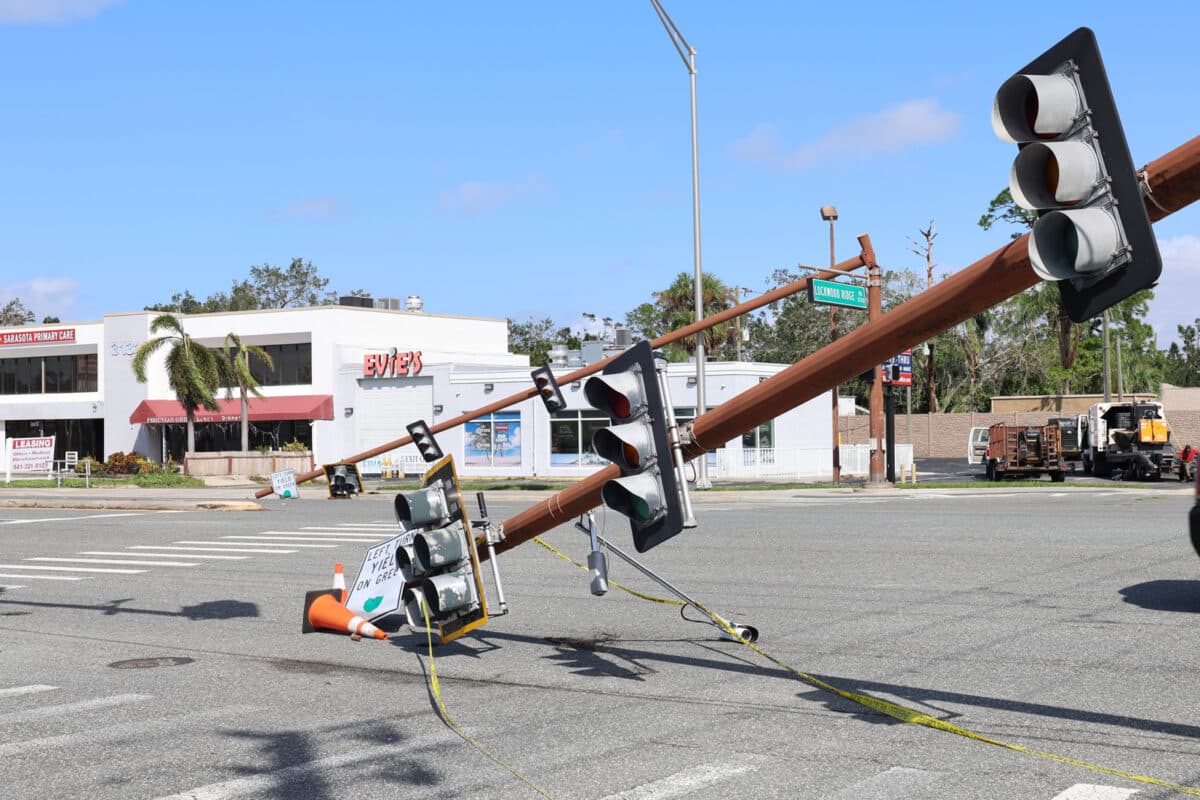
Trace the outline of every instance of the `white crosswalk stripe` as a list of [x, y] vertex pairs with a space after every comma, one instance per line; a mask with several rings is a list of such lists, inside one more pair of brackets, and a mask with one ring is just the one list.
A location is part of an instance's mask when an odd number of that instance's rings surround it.
[[[223, 553], [234, 552], [248, 552], [259, 553], [265, 551], [253, 550], [232, 550], [228, 548], [212, 547], [190, 547], [135, 545], [128, 548], [132, 550], [161, 550], [175, 552], [187, 552], [185, 557], [194, 558], [229, 560], [243, 560], [250, 557], [245, 555], [191, 555], [194, 551]], [[270, 552], [291, 553], [296, 551], [287, 550], [285, 551], [272, 551]]]
[[43, 575], [14, 574], [12, 573], [0, 573], [0, 578], [16, 578], [24, 580], [45, 580], [68, 581], [78, 581], [86, 579], [81, 576]]
[[47, 566], [38, 566], [7, 564], [0, 564], [0, 568], [5, 569], [30, 570], [37, 570], [71, 572], [109, 573], [114, 574], [140, 574], [147, 570], [137, 569], [103, 568], [97, 567], [93, 568], [75, 567]]
[[[251, 557], [244, 555], [211, 555], [188, 553], [182, 557], [192, 560], [245, 560]], [[141, 557], [144, 553], [130, 553], [126, 551], [81, 551], [79, 555], [102, 556], [130, 556]], [[176, 554], [169, 552], [160, 554], [149, 552], [144, 554], [145, 557], [171, 557]], [[152, 546], [135, 546], [144, 549], [166, 549]], [[186, 550], [186, 548], [180, 548], [177, 550]]]
[[[245, 546], [236, 547], [232, 546], [239, 543], [215, 541], [187, 540], [180, 540], [175, 544], [184, 545], [209, 545], [210, 547], [198, 548], [218, 552], [257, 553], [264, 554], [286, 554], [298, 552], [294, 549], [270, 549], [265, 546], [254, 546], [250, 543], [240, 543]], [[310, 545], [310, 547], [331, 548], [336, 545]], [[211, 545], [225, 545], [225, 547], [211, 547]], [[290, 545], [287, 547], [295, 547]]]
[[0, 689], [0, 698], [16, 696], [55, 690], [59, 687], [37, 684], [30, 685], [12, 687], [5, 689]]
[[297, 534], [271, 534], [269, 535], [228, 535], [220, 537], [224, 539], [244, 541], [283, 542], [327, 542], [350, 543], [374, 543], [382, 540], [378, 538], [321, 536]]
[[21, 724], [32, 720], [55, 716], [79, 714], [98, 709], [143, 702], [153, 699], [152, 695], [138, 694], [121, 694], [66, 704], [47, 706], [41, 706], [25, 710], [0, 714], [0, 725]]
[[112, 559], [94, 559], [50, 557], [30, 557], [24, 561], [89, 564], [128, 565], [141, 566], [164, 566], [187, 567], [198, 566], [200, 562], [156, 561]]
[[1137, 790], [1111, 786], [1087, 784], [1077, 784], [1055, 796], [1052, 800], [1124, 800], [1139, 792]]

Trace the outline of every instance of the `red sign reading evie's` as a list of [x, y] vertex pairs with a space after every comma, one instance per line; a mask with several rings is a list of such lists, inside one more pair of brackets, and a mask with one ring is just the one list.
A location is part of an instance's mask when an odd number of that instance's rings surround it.
[[363, 376], [368, 377], [410, 377], [418, 375], [422, 371], [421, 351], [398, 352], [395, 348], [391, 348], [388, 353], [368, 354], [364, 355]]

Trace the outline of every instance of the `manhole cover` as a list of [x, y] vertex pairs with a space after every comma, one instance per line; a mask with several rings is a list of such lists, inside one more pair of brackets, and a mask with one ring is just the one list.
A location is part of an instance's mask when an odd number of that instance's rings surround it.
[[193, 658], [183, 657], [152, 657], [146, 658], [132, 659], [114, 662], [108, 665], [113, 668], [122, 669], [142, 669], [185, 665], [193, 662]]

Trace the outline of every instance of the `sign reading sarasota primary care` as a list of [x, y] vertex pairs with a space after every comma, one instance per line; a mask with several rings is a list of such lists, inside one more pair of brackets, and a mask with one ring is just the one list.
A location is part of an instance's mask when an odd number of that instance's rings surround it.
[[72, 328], [65, 328], [61, 329], [39, 330], [30, 331], [14, 330], [0, 332], [0, 345], [44, 344], [55, 343], [72, 343], [76, 341], [76, 330]]
[[412, 377], [417, 375], [422, 371], [421, 351], [411, 351], [403, 352], [391, 347], [387, 353], [371, 353], [364, 355], [363, 376], [368, 377]]

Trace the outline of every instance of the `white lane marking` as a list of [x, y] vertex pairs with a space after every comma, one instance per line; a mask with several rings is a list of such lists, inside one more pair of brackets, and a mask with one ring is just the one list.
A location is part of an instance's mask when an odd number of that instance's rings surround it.
[[223, 539], [243, 541], [248, 543], [253, 541], [264, 542], [328, 542], [351, 543], [374, 543], [382, 540], [374, 538], [321, 536], [298, 534], [276, 534], [274, 535], [227, 535], [220, 537]]
[[344, 524], [337, 526], [302, 526], [299, 530], [310, 531], [357, 531], [370, 532], [394, 530], [398, 531], [402, 530], [396, 522], [391, 523]]
[[0, 583], [0, 590], [6, 590], [26, 588], [28, 587], [24, 585], [14, 584], [6, 584]]
[[[151, 550], [184, 551], [188, 554], [184, 557], [203, 559], [238, 560], [246, 560], [250, 556], [238, 555], [193, 555], [191, 551], [204, 551], [225, 552], [227, 548], [196, 547], [150, 546], [130, 546], [130, 550]], [[98, 552], [95, 554], [113, 555], [124, 555], [124, 553], [102, 553]], [[295, 551], [276, 551], [290, 553]], [[155, 555], [153, 552], [147, 555]], [[234, 551], [238, 552], [248, 552], [246, 551]], [[252, 552], [262, 552], [257, 550]]]
[[51, 522], [70, 521], [88, 519], [102, 519], [143, 515], [141, 514], [145, 512], [134, 512], [130, 513], [98, 514], [76, 516], [72, 517], [27, 519], [9, 520], [0, 521], [0, 524], [10, 525], [40, 523], [43, 522]]
[[[180, 540], [175, 544], [200, 545], [239, 545], [245, 548], [267, 548], [271, 546], [269, 540], [259, 543], [252, 541], [216, 541]], [[295, 544], [290, 542], [278, 541], [279, 544], [289, 548], [310, 548], [329, 549], [338, 546], [333, 544]], [[230, 552], [250, 552], [275, 553], [287, 551], [264, 549], [239, 549]]]
[[1076, 784], [1056, 796], [1051, 800], [1123, 800], [1135, 794], [1140, 790], [1101, 785], [1083, 784]]
[[267, 549], [263, 547], [249, 547], [250, 543], [243, 543], [248, 546], [239, 548], [229, 546], [237, 543], [214, 541], [197, 541], [181, 540], [175, 544], [194, 545], [225, 545], [225, 547], [213, 547], [179, 548], [180, 549], [195, 549], [204, 551], [223, 552], [246, 553], [276, 554], [293, 553], [298, 552], [293, 549]]
[[932, 790], [945, 773], [912, 768], [894, 766], [886, 770], [838, 791], [828, 800], [860, 800], [864, 798], [899, 798], [919, 796], [936, 796], [940, 794]]
[[[279, 531], [271, 530], [258, 532], [254, 535], [269, 536], [297, 536], [318, 539], [325, 537], [331, 537], [339, 539], [346, 538], [352, 538], [367, 541], [381, 541], [393, 536], [373, 535], [369, 532], [343, 532], [331, 531], [307, 532], [303, 530], [295, 531]], [[398, 535], [402, 532], [398, 527], [395, 534]]]
[[674, 774], [665, 778], [638, 786], [628, 790], [602, 798], [602, 800], [665, 800], [690, 794], [700, 789], [735, 777], [758, 768], [767, 757], [748, 754], [743, 754], [728, 761], [719, 763], [703, 764]]
[[411, 756], [438, 740], [431, 735], [417, 740], [409, 740], [404, 743], [361, 748], [357, 748], [348, 753], [298, 764], [272, 771], [198, 787], [174, 795], [159, 797], [154, 800], [221, 800], [248, 795], [265, 796], [275, 793], [285, 785], [322, 771], [336, 769], [356, 764], [391, 758], [400, 755]]
[[199, 566], [198, 562], [159, 561], [104, 559], [64, 558], [58, 557], [33, 557], [24, 559], [25, 561], [71, 563], [86, 564], [130, 565], [141, 566], [167, 566], [190, 567]]
[[16, 758], [28, 752], [36, 758], [48, 747], [78, 747], [100, 744], [112, 740], [140, 740], [148, 734], [190, 725], [193, 721], [227, 716], [252, 715], [261, 713], [262, 709], [250, 706], [234, 706], [230, 707], [195, 710], [184, 715], [170, 718], [116, 724], [97, 729], [0, 744], [0, 758]]
[[86, 572], [120, 574], [138, 574], [143, 573], [147, 570], [134, 569], [94, 568], [70, 567], [42, 566], [18, 565], [10, 564], [0, 564], [0, 568], [8, 569], [29, 570], [38, 570], [72, 572]]
[[0, 689], [0, 697], [8, 697], [54, 690], [59, 687], [47, 685], [26, 685], [24, 686], [11, 687], [7, 689]]
[[0, 578], [16, 578], [28, 580], [48, 580], [71, 581], [78, 581], [86, 579], [80, 576], [52, 576], [0, 573]]
[[60, 715], [81, 713], [100, 708], [107, 708], [127, 704], [141, 702], [153, 699], [153, 695], [135, 694], [125, 694], [105, 697], [74, 703], [34, 708], [0, 715], [0, 725], [22, 723], [35, 719]]

